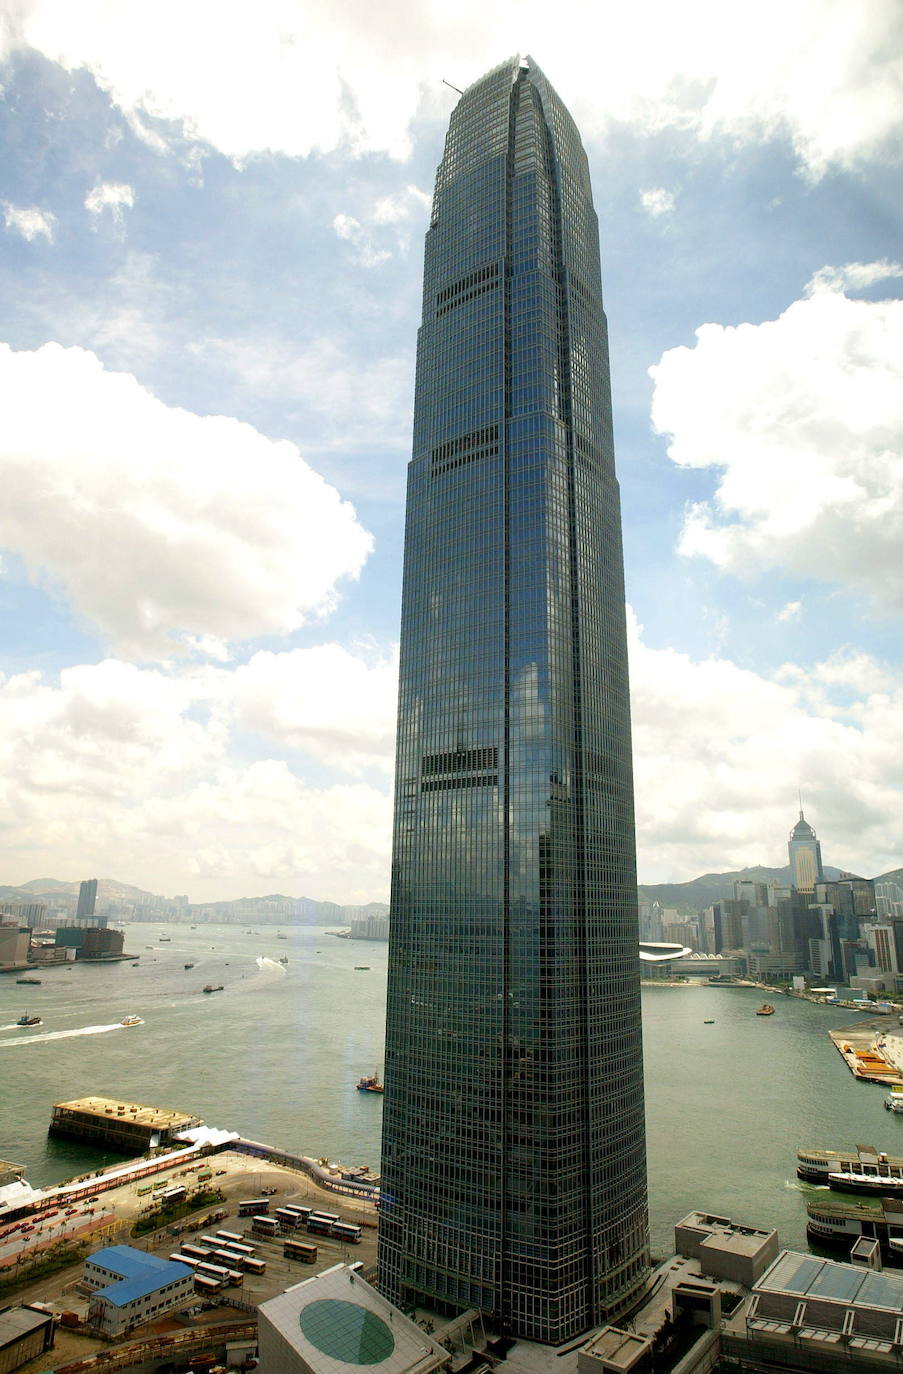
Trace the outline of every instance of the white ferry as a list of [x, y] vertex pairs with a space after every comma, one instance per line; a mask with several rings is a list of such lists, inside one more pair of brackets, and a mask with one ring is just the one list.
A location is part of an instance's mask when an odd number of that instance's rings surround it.
[[831, 1176], [852, 1175], [855, 1183], [859, 1178], [880, 1180], [903, 1179], [903, 1158], [890, 1157], [884, 1153], [879, 1153], [872, 1145], [857, 1145], [854, 1150], [840, 1151], [798, 1150], [797, 1155], [797, 1176], [808, 1182], [836, 1187], [840, 1184], [832, 1181]]

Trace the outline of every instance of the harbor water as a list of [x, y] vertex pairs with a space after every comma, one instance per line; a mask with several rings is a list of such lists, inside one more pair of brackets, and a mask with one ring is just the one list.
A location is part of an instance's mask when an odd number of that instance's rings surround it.
[[[36, 971], [40, 986], [17, 985], [15, 975], [0, 976], [0, 1157], [24, 1165], [32, 1185], [50, 1184], [115, 1158], [46, 1135], [53, 1102], [93, 1094], [188, 1110], [214, 1125], [296, 1152], [379, 1166], [381, 1096], [355, 1090], [359, 1077], [382, 1069], [387, 947], [384, 943], [342, 940], [317, 927], [242, 927], [132, 924], [126, 927], [126, 951], [140, 955], [138, 963], [81, 963]], [[839, 1149], [866, 1142], [891, 1154], [903, 1155], [903, 1116], [884, 1111], [882, 1088], [854, 1081], [828, 1037], [827, 1030], [856, 1021], [857, 1013], [778, 997], [775, 1016], [756, 1018], [762, 992], [732, 987], [645, 987], [643, 996], [651, 1229], [655, 1253], [670, 1252], [674, 1221], [699, 1207], [777, 1230], [783, 1245], [805, 1248], [805, 1199], [819, 1192], [795, 1179], [795, 1151], [801, 1146]], [[24, 1011], [44, 1019], [38, 1028], [15, 1027]], [[118, 1023], [132, 1013], [145, 1024], [125, 1029]], [[204, 994], [203, 987], [222, 984], [223, 991]]]

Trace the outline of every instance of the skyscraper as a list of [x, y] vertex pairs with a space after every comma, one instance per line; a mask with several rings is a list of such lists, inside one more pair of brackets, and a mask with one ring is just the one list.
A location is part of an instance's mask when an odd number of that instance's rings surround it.
[[94, 916], [98, 883], [98, 879], [82, 880], [80, 884], [76, 915], [76, 919], [87, 919]]
[[557, 1344], [622, 1309], [643, 1281], [647, 1262], [646, 1190], [631, 755], [622, 556], [597, 229], [585, 152], [567, 109], [531, 60], [511, 60], [469, 87], [452, 114], [427, 233], [406, 530], [386, 1052], [379, 1269], [382, 1291], [402, 1306], [423, 1299], [448, 1310], [475, 1306], [517, 1335]]
[[788, 843], [788, 849], [791, 872], [791, 885], [800, 893], [810, 894], [814, 892], [815, 883], [823, 880], [823, 873], [820, 843], [813, 828], [805, 819], [801, 805], [798, 821], [791, 832]]

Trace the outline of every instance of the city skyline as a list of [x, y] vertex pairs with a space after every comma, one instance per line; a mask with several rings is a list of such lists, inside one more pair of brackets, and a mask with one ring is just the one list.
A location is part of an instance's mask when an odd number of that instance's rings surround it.
[[451, 115], [425, 242], [411, 462], [408, 469], [387, 1004], [378, 1268], [380, 1288], [402, 1311], [425, 1303], [483, 1311], [501, 1331], [558, 1346], [619, 1313], [644, 1283], [649, 1261], [630, 721], [619, 493], [612, 436], [607, 327], [603, 306], [598, 227], [586, 158], [575, 122], [531, 56], [505, 60], [466, 89]]
[[456, 92], [510, 50], [532, 50], [582, 128], [602, 217], [627, 570], [640, 882], [679, 881], [708, 871], [784, 862], [788, 813], [800, 784], [824, 849], [866, 876], [896, 867], [903, 691], [900, 648], [901, 236], [899, 8], [881, 0], [861, 11], [831, 0], [767, 6], [746, 24], [705, 4], [519, 10], [468, 6], [447, 14], [305, 15], [265, 0], [245, 20], [199, 0], [188, 23], [177, 6], [132, 4], [116, 18], [98, 4], [32, 0], [0, 9], [0, 141], [7, 175], [0, 208], [0, 380], [6, 399], [0, 430], [0, 581], [5, 631], [0, 660], [1, 813], [11, 884], [46, 874], [107, 873], [197, 901], [286, 890], [348, 903], [387, 898], [404, 474], [409, 450], [421, 236], [427, 224], [431, 180]]

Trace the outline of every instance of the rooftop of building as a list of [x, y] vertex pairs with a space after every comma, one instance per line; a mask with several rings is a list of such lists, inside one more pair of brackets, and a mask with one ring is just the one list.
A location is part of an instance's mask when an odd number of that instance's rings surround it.
[[697, 1229], [707, 1231], [712, 1235], [717, 1235], [723, 1242], [736, 1241], [749, 1241], [757, 1246], [765, 1238], [771, 1235], [772, 1231], [766, 1228], [758, 1228], [733, 1222], [731, 1219], [702, 1211], [693, 1211], [677, 1223], [678, 1228]]
[[45, 1326], [52, 1321], [52, 1314], [26, 1305], [3, 1309], [0, 1313], [0, 1349]]
[[166, 1260], [125, 1245], [106, 1247], [90, 1256], [90, 1262], [120, 1275], [119, 1279], [97, 1292], [116, 1306], [122, 1306], [156, 1291], [170, 1282], [191, 1276], [192, 1271], [189, 1266]]
[[88, 1097], [53, 1104], [54, 1111], [66, 1110], [106, 1119], [110, 1117], [125, 1118], [137, 1124], [157, 1129], [171, 1129], [180, 1125], [196, 1123], [198, 1119], [189, 1112], [100, 1097]]
[[385, 1299], [347, 1265], [339, 1264], [289, 1289], [259, 1307], [259, 1314], [297, 1351], [307, 1366], [319, 1374], [348, 1374], [349, 1366], [362, 1365], [377, 1369], [380, 1374], [402, 1374], [415, 1368], [421, 1374], [438, 1368], [448, 1360], [449, 1352]]

